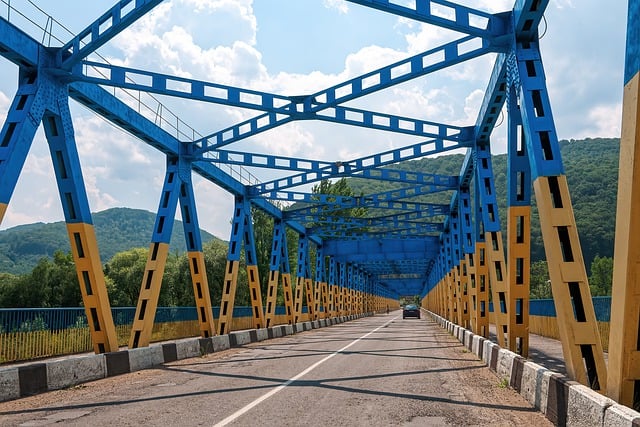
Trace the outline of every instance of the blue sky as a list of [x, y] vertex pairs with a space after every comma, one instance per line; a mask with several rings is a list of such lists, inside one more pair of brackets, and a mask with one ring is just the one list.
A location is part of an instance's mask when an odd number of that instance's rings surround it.
[[[288, 95], [309, 93], [430, 48], [460, 36], [339, 0], [174, 0], [161, 3], [151, 14], [98, 51], [112, 63]], [[545, 15], [541, 42], [547, 82], [559, 138], [619, 137], [627, 2], [604, 2], [596, 0], [552, 0]], [[156, 211], [164, 173], [164, 159], [157, 152], [72, 102], [75, 130], [91, 209], [97, 212], [117, 205]], [[350, 105], [389, 113], [458, 125], [473, 125], [491, 69], [492, 57], [486, 56], [464, 65], [446, 70], [354, 102]], [[381, 132], [305, 122], [291, 124], [228, 148], [326, 160], [345, 160], [417, 142], [415, 138]], [[33, 146], [1, 228], [38, 221], [47, 222], [63, 220], [46, 144], [40, 132]], [[162, 98], [162, 102], [203, 135], [257, 114], [243, 110]], [[233, 198], [212, 183], [194, 179], [201, 227], [222, 238], [228, 238]], [[37, 5], [73, 32], [80, 31], [116, 2], [110, 1], [45, 0]], [[0, 116], [3, 120], [16, 89], [17, 67], [0, 58]], [[491, 12], [510, 10], [513, 2], [504, 0], [461, 1], [464, 5]], [[12, 0], [12, 4], [44, 26], [47, 19], [25, 0]], [[493, 134], [493, 153], [505, 152], [504, 125]], [[41, 41], [42, 34], [32, 29], [33, 37]], [[56, 24], [53, 33], [61, 34]], [[14, 12], [11, 20], [20, 19]], [[6, 8], [0, 14], [7, 17]]]

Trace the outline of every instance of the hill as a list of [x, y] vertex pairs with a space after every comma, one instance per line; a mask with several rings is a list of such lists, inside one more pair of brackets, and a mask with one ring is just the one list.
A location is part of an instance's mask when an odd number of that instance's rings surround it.
[[[70, 247], [65, 223], [61, 221], [53, 223], [39, 223], [17, 226], [0, 232], [0, 272], [19, 274], [29, 273], [42, 257], [52, 257], [55, 251], [70, 252]], [[155, 221], [155, 214], [144, 210], [124, 208], [114, 208], [92, 214], [97, 239], [102, 263], [107, 263], [116, 253], [138, 247], [148, 248]], [[186, 248], [182, 222], [175, 220], [173, 228], [170, 247], [170, 252], [186, 253]], [[209, 233], [201, 230], [202, 241], [206, 242], [216, 238]]]

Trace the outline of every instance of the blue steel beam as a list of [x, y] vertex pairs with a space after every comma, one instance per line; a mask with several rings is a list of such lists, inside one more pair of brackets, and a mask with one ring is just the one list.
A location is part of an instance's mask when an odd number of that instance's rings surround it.
[[[385, 181], [396, 181], [411, 185], [413, 187], [407, 187], [374, 194], [358, 196], [345, 196], [330, 194], [324, 194], [289, 191], [274, 191], [261, 195], [264, 197], [275, 200], [291, 201], [318, 204], [335, 203], [346, 204], [350, 207], [364, 206], [365, 204], [378, 203], [381, 196], [388, 202], [392, 196], [395, 199], [427, 194], [433, 193], [441, 191], [454, 190], [457, 188], [457, 178], [454, 176], [449, 176], [432, 174], [412, 173], [402, 174], [403, 171], [398, 171], [399, 175], [393, 178], [393, 173], [388, 174], [384, 173], [378, 175]], [[371, 169], [371, 172], [380, 172], [386, 169], [376, 171]], [[416, 188], [415, 192], [411, 192], [410, 188]], [[355, 175], [359, 178], [363, 175]], [[383, 178], [389, 176], [388, 180]]]
[[[146, 118], [100, 87], [85, 83], [74, 83], [69, 86], [69, 95], [78, 102], [127, 131], [136, 137], [167, 155], [172, 156], [178, 156], [180, 152], [180, 142], [175, 138]], [[237, 196], [245, 196], [245, 185], [230, 176], [218, 168], [206, 162], [194, 162], [192, 166], [194, 171], [208, 180]], [[258, 198], [252, 200], [252, 204], [275, 218], [282, 219], [282, 211], [265, 199]], [[286, 224], [295, 231], [304, 232], [304, 227], [292, 220]], [[311, 239], [315, 244], [321, 241]]]
[[398, 182], [406, 184], [427, 185], [434, 187], [441, 187], [444, 189], [449, 189], [457, 185], [458, 180], [456, 176], [441, 175], [429, 173], [398, 170], [385, 168], [379, 169], [366, 169], [354, 174], [349, 174], [350, 177], [366, 179], [380, 180], [388, 182]]
[[[63, 78], [73, 81], [80, 81], [169, 96], [267, 112], [270, 121], [279, 126], [293, 120], [317, 120], [406, 134], [426, 138], [459, 139], [463, 131], [461, 127], [412, 118], [342, 106], [330, 107], [314, 113], [298, 111], [296, 101], [298, 97], [285, 96], [181, 77], [143, 70], [92, 61], [83, 61], [83, 66], [75, 68], [71, 75], [62, 74]], [[257, 131], [261, 124], [268, 124], [266, 119], [258, 120], [250, 119], [241, 124], [217, 133], [213, 136], [199, 139], [193, 142], [209, 147], [196, 150], [197, 153], [213, 151], [227, 144], [229, 137], [242, 138], [248, 133]], [[209, 140], [215, 140], [213, 146], [208, 146]]]
[[400, 229], [379, 231], [356, 232], [341, 230], [326, 230], [321, 235], [317, 235], [318, 238], [322, 237], [323, 241], [324, 242], [335, 239], [351, 240], [368, 239], [380, 239], [401, 238], [412, 239], [416, 238], [418, 239], [435, 235], [431, 232], [418, 233], [415, 228], [413, 229]]
[[[384, 227], [397, 229], [398, 228], [425, 227], [430, 226], [439, 231], [442, 227], [442, 222], [430, 222], [418, 221], [422, 218], [431, 218], [431, 216], [426, 215], [416, 218], [410, 218], [408, 213], [403, 215], [374, 218], [342, 217], [328, 217], [318, 216], [312, 219], [315, 228], [324, 224], [323, 229], [340, 229], [344, 227], [345, 229], [354, 228]], [[414, 215], [420, 215], [420, 212], [415, 212]]]
[[393, 235], [414, 236], [420, 237], [426, 235], [431, 235], [434, 233], [441, 233], [443, 229], [442, 223], [412, 223], [406, 222], [392, 227], [386, 226], [377, 228], [374, 226], [369, 230], [365, 229], [368, 227], [357, 224], [349, 225], [336, 225], [317, 227], [310, 227], [311, 234], [316, 235], [323, 238], [341, 236], [347, 236], [356, 233], [360, 235], [365, 235], [368, 233], [372, 233]]
[[[322, 207], [315, 206], [304, 208], [300, 210], [288, 210], [284, 212], [285, 219], [286, 218], [309, 221], [320, 215], [327, 217], [334, 212], [355, 207], [367, 207], [366, 205], [354, 206], [341, 205], [337, 203], [328, 203], [321, 206]], [[422, 215], [432, 217], [442, 215], [448, 215], [450, 211], [448, 205], [431, 203], [414, 203], [410, 212], [405, 212], [410, 209], [404, 209], [402, 214], [392, 214], [398, 216], [403, 215], [410, 217], [416, 215]], [[393, 215], [389, 214], [388, 217]]]
[[[402, 199], [429, 194], [436, 192], [443, 191], [442, 187], [435, 191], [429, 186], [418, 185], [364, 196], [343, 196], [289, 192], [281, 192], [271, 194], [265, 197], [308, 203], [313, 203], [319, 200], [323, 203], [337, 203], [342, 205], [346, 208], [361, 207], [377, 207], [382, 203], [408, 203]], [[453, 190], [456, 187], [450, 187], [443, 190]], [[296, 212], [294, 211], [285, 211], [284, 214], [288, 212]], [[416, 204], [416, 206], [426, 206]]]
[[316, 182], [336, 176], [349, 176], [362, 171], [404, 161], [428, 156], [428, 155], [441, 153], [473, 145], [472, 141], [451, 142], [447, 145], [441, 140], [431, 140], [420, 143], [364, 157], [346, 162], [338, 162], [330, 167], [323, 168], [319, 171], [298, 174], [271, 181], [263, 182], [252, 187], [252, 194], [262, 194]]
[[[405, 212], [409, 211], [411, 212], [423, 209], [433, 210], [439, 212], [443, 215], [449, 214], [449, 205], [417, 202], [398, 202], [390, 201], [388, 202], [376, 202], [366, 203], [357, 206], [355, 205], [349, 206], [330, 203], [325, 204], [322, 208], [324, 212], [332, 212], [344, 209], [357, 207], [370, 208], [378, 208], [386, 210], [392, 210]], [[313, 205], [300, 208], [284, 210], [283, 214], [285, 218], [297, 220], [311, 214], [315, 214], [318, 210], [318, 206]]]
[[[514, 33], [510, 51], [505, 53], [499, 53], [496, 58], [488, 86], [485, 92], [485, 96], [478, 114], [475, 127], [476, 139], [480, 145], [489, 143], [489, 139], [503, 108], [507, 95], [507, 74], [508, 69], [514, 70], [517, 66], [515, 56], [515, 41], [530, 41], [536, 39], [538, 28], [548, 4], [548, 0], [517, 0], [513, 12]], [[468, 150], [465, 159], [465, 166], [461, 171], [461, 182], [466, 184], [470, 181], [473, 174], [472, 151]], [[511, 75], [518, 75], [515, 70]]]
[[4, 57], [20, 67], [36, 67], [39, 61], [40, 43], [5, 19], [0, 17], [0, 54]]
[[516, 41], [530, 41], [536, 39], [538, 27], [548, 4], [548, 0], [517, 0], [514, 9], [513, 16], [515, 32], [512, 37], [510, 52], [499, 53], [496, 59], [482, 105], [479, 111], [476, 123], [476, 137], [479, 144], [487, 143], [506, 100], [507, 92], [507, 70], [516, 68], [514, 50]]
[[[459, 140], [465, 133], [465, 128], [435, 122], [341, 106], [332, 107], [313, 113], [296, 111], [294, 100], [290, 97], [180, 77], [131, 68], [83, 60], [83, 66], [76, 69], [71, 76], [62, 73], [61, 77], [66, 79], [122, 88], [236, 107], [267, 111], [266, 115], [260, 119], [253, 118], [204, 138], [194, 141], [197, 146], [196, 154], [217, 150], [221, 147], [230, 143], [234, 138], [238, 140], [289, 122], [295, 120], [317, 120], [362, 127], [427, 138], [440, 138], [448, 140]], [[262, 126], [270, 123], [274, 126], [260, 130]], [[210, 140], [215, 140], [214, 145], [209, 145]]]
[[[0, 207], [6, 207], [9, 203], [25, 162], [34, 137], [44, 114], [47, 103], [46, 96], [49, 91], [41, 87], [38, 81], [34, 81], [27, 76], [22, 76], [17, 92], [8, 112], [7, 117], [0, 133]], [[0, 209], [0, 223], [4, 213], [4, 209]]]
[[318, 224], [329, 223], [339, 225], [350, 225], [352, 224], [366, 226], [371, 226], [388, 224], [392, 224], [396, 226], [401, 223], [413, 223], [424, 224], [423, 219], [428, 218], [432, 218], [435, 216], [442, 216], [443, 214], [439, 212], [437, 214], [435, 209], [429, 210], [426, 209], [412, 212], [391, 214], [376, 216], [358, 217], [348, 216], [337, 216], [326, 213], [320, 210], [314, 214], [305, 215], [305, 219], [310, 222], [314, 222]]
[[84, 60], [81, 66], [73, 70], [71, 74], [62, 76], [72, 81], [80, 81], [157, 94], [230, 106], [295, 116], [297, 112], [292, 97], [279, 95], [199, 80], [165, 74], [99, 62]]
[[209, 162], [236, 165], [241, 165], [247, 167], [253, 167], [266, 168], [274, 170], [301, 171], [317, 170], [333, 166], [332, 162], [296, 158], [273, 155], [236, 151], [222, 150], [216, 150], [217, 158], [204, 158], [200, 160]]
[[120, 0], [120, 1], [72, 39], [59, 49], [57, 56], [57, 62], [60, 68], [68, 71], [76, 64], [109, 41], [156, 6], [162, 2], [162, 0]]
[[499, 37], [507, 34], [508, 23], [503, 15], [494, 15], [445, 0], [417, 0], [413, 2], [402, 2], [402, 3], [392, 0], [346, 0], [351, 2], [417, 21], [437, 26], [458, 32], [480, 37], [497, 42]]
[[[299, 117], [319, 112], [326, 109], [390, 87], [492, 52], [497, 51], [496, 47], [476, 37], [469, 36], [445, 44], [438, 47], [344, 82], [340, 84], [315, 93], [308, 96], [301, 96], [297, 102], [289, 108], [296, 111]], [[206, 151], [221, 147], [279, 126], [292, 120], [289, 116], [281, 117], [272, 113], [266, 113], [207, 136], [198, 141], [201, 145], [199, 151]], [[208, 140], [215, 140], [216, 144], [208, 145]], [[473, 43], [480, 43], [479, 47]]]

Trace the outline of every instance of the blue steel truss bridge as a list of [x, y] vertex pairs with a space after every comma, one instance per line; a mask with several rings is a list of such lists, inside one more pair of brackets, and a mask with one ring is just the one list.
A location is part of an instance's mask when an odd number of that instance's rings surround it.
[[[612, 316], [612, 331], [623, 331], [611, 341], [621, 356], [609, 361], [609, 382], [546, 84], [538, 30], [549, 2], [544, 0], [516, 0], [512, 9], [495, 14], [446, 0], [349, 0], [357, 7], [444, 29], [455, 35], [446, 42], [320, 88], [293, 88], [277, 93], [226, 84], [215, 74], [204, 80], [123, 65], [123, 61], [109, 61], [98, 51], [161, 4], [162, 0], [121, 0], [79, 32], [62, 38], [54, 36], [55, 19], [49, 17], [35, 32], [24, 23], [35, 23], [8, 1], [0, 21], [0, 54], [18, 68], [18, 86], [0, 134], [0, 221], [4, 216], [38, 127], [44, 128], [96, 353], [118, 349], [70, 108], [70, 98], [164, 155], [165, 178], [158, 194], [159, 204], [129, 344], [129, 348], [148, 346], [168, 251], [173, 220], [179, 207], [182, 217], [202, 337], [229, 333], [242, 255], [245, 259], [255, 329], [273, 325], [277, 292], [283, 292], [289, 324], [298, 321], [305, 305], [310, 318], [381, 311], [404, 295], [419, 295], [424, 307], [482, 335], [489, 335], [489, 299], [492, 303], [498, 344], [526, 356], [528, 349], [528, 323], [531, 199], [536, 198], [567, 370], [574, 379], [626, 402], [640, 394], [638, 364], [638, 286], [626, 276], [639, 248], [630, 208], [638, 204], [634, 191], [624, 192], [632, 200], [620, 204], [617, 249], [613, 304], [620, 308], [618, 317]], [[385, 91], [483, 57], [492, 58], [486, 90], [475, 118], [462, 125], [392, 113], [385, 102]], [[332, 126], [337, 134], [345, 129], [384, 132], [395, 142], [388, 150], [349, 158], [290, 157], [255, 142], [265, 135], [301, 122]], [[194, 199], [194, 174], [231, 194], [234, 199], [227, 265], [219, 317], [214, 320], [199, 231], [198, 205], [216, 201]], [[639, 2], [631, 0], [629, 24], [623, 141], [634, 153], [637, 100], [638, 28]], [[150, 114], [142, 98], [237, 109], [238, 121], [218, 128], [193, 129], [187, 117], [165, 115], [162, 102]], [[492, 167], [491, 145], [493, 129], [503, 121], [508, 133], [507, 230], [503, 238]], [[257, 209], [274, 219], [268, 283], [260, 283], [252, 217]], [[357, 195], [322, 193], [323, 184], [347, 177], [392, 183], [389, 191]], [[408, 171], [403, 162], [452, 152], [464, 153], [464, 160], [454, 175], [443, 175], [430, 170]], [[293, 279], [287, 247], [287, 230], [298, 234], [297, 263]], [[633, 191], [634, 155], [629, 155], [624, 169]]]

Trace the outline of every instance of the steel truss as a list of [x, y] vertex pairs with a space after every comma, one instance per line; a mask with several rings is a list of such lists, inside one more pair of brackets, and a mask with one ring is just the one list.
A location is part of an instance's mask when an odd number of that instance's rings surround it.
[[[162, 1], [123, 0], [61, 46], [46, 46], [4, 18], [0, 19], [0, 54], [19, 67], [19, 85], [0, 135], [0, 222], [4, 215], [38, 126], [43, 124], [49, 145], [96, 353], [118, 349], [68, 108], [69, 96], [167, 156], [166, 172], [129, 347], [148, 346], [167, 254], [172, 221], [179, 201], [183, 219], [202, 336], [230, 332], [241, 253], [243, 247], [255, 329], [276, 323], [275, 307], [280, 282], [289, 322], [384, 310], [397, 305], [398, 296], [419, 295], [425, 307], [488, 337], [488, 291], [492, 293], [498, 343], [526, 356], [528, 348], [528, 317], [531, 186], [535, 190], [567, 367], [571, 377], [600, 391], [607, 388], [605, 365], [547, 92], [537, 30], [549, 0], [516, 0], [513, 10], [493, 15], [445, 0], [416, 0], [403, 6], [389, 0], [350, 0], [355, 4], [458, 32], [462, 37], [314, 93], [287, 96], [99, 62], [88, 57]], [[349, 102], [490, 53], [496, 55], [493, 70], [475, 125], [458, 126], [344, 105]], [[292, 122], [304, 119], [412, 136], [422, 141], [353, 159], [327, 160], [298, 158], [224, 148]], [[215, 329], [191, 180], [193, 172], [233, 194], [235, 202], [220, 317]], [[189, 136], [170, 133], [129, 106], [105, 86], [257, 111], [257, 115], [234, 125]], [[638, 304], [631, 296], [640, 294], [629, 279], [637, 242], [617, 237], [615, 306], [622, 308], [612, 319], [621, 335], [612, 335], [611, 345], [620, 350], [610, 363], [614, 372], [608, 393], [625, 401], [638, 394], [640, 377], [628, 364], [637, 366]], [[508, 225], [505, 257], [491, 163], [490, 139], [506, 102], [509, 119]], [[256, 207], [275, 219], [268, 284], [260, 284], [251, 212]], [[370, 195], [315, 194], [307, 190], [309, 184], [344, 177], [383, 181], [389, 188]], [[400, 163], [465, 148], [466, 155], [457, 176], [405, 171]], [[629, 147], [636, 140], [637, 62], [638, 41], [633, 37], [628, 57], [625, 135]], [[271, 170], [276, 177], [250, 183], [237, 179], [222, 166]], [[638, 201], [619, 203], [618, 233], [630, 239], [635, 235], [631, 212]], [[292, 286], [287, 247], [287, 229], [299, 234], [296, 287]], [[638, 16], [639, 1], [632, 0], [630, 16]], [[445, 193], [449, 204], [432, 198]], [[275, 200], [288, 204], [283, 210], [271, 202]], [[625, 182], [636, 181], [634, 173]]]

